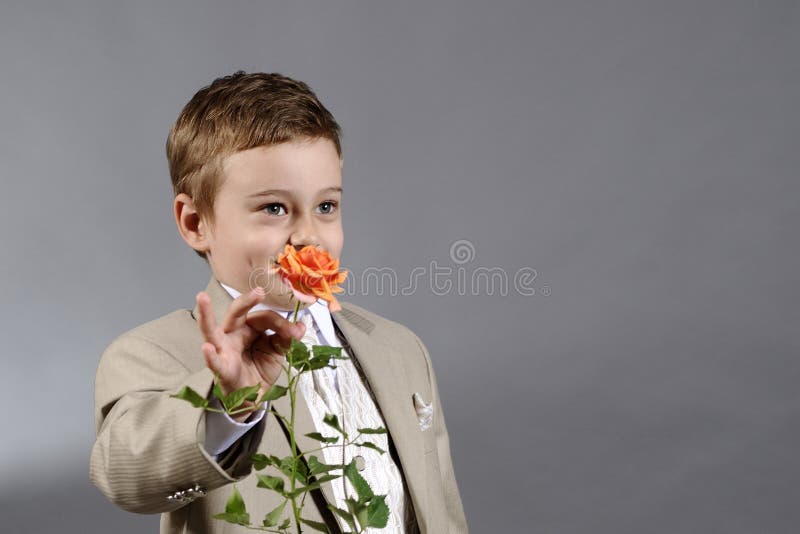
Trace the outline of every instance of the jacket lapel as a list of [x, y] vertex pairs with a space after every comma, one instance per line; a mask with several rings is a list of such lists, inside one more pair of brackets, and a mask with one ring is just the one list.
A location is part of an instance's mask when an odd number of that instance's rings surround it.
[[376, 326], [369, 320], [350, 308], [346, 302], [341, 302], [342, 311], [332, 313], [332, 317], [346, 339], [351, 357], [359, 363], [374, 394], [399, 457], [403, 474], [417, 515], [422, 516], [426, 508], [425, 504], [426, 481], [424, 447], [423, 441], [419, 439], [420, 429], [413, 406], [412, 396], [404, 363], [406, 357], [387, 342], [391, 340], [380, 340], [371, 333]]
[[[421, 439], [415, 439], [420, 431], [414, 410], [404, 363], [404, 356], [384, 340], [378, 340], [372, 333], [376, 325], [349, 307], [348, 303], [340, 301], [343, 310], [331, 314], [332, 319], [343, 335], [350, 355], [359, 363], [372, 390], [398, 453], [404, 475], [417, 515], [422, 515], [425, 505], [426, 481], [424, 447]], [[316, 431], [311, 414], [301, 393], [297, 395], [295, 409], [295, 436], [299, 450], [304, 451], [318, 448], [320, 443], [304, 435]], [[213, 311], [218, 323], [222, 322], [232, 298], [213, 275], [205, 290], [209, 295]], [[290, 412], [290, 401], [288, 395], [272, 402], [272, 408], [288, 418]], [[331, 482], [321, 484], [321, 490], [328, 503], [335, 503]], [[283, 373], [277, 384], [286, 386], [287, 378]], [[198, 308], [195, 303], [192, 315], [198, 319]]]

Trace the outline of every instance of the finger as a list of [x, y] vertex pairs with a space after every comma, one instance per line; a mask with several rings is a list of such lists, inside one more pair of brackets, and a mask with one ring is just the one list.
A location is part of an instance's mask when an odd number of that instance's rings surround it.
[[291, 347], [292, 340], [295, 339], [301, 342], [306, 330], [306, 325], [301, 322], [296, 324], [289, 321], [291, 328], [291, 335], [286, 335], [285, 331], [279, 330], [269, 336], [268, 335], [270, 344], [278, 349], [282, 354]]
[[214, 373], [220, 376], [223, 380], [227, 378], [227, 367], [213, 344], [207, 342], [202, 345], [202, 350], [207, 367]]
[[300, 322], [296, 324], [288, 320], [272, 310], [259, 310], [246, 316], [246, 323], [255, 330], [262, 332], [268, 329], [272, 330], [280, 336], [288, 341], [289, 338], [294, 338], [300, 340], [305, 331], [305, 325]]
[[291, 346], [292, 338], [278, 335], [280, 334], [275, 334], [268, 336], [267, 343], [277, 352], [283, 355], [288, 351]]
[[285, 354], [291, 346], [291, 340], [292, 338], [280, 336], [276, 334], [269, 335], [269, 336], [262, 334], [252, 345], [253, 350], [257, 351], [260, 353], [276, 355], [285, 355]]
[[244, 325], [247, 316], [247, 312], [264, 297], [264, 292], [259, 288], [253, 288], [250, 292], [241, 294], [230, 304], [222, 325], [224, 332], [229, 332]]
[[206, 342], [212, 343], [217, 347], [221, 347], [221, 340], [218, 335], [216, 319], [211, 306], [210, 299], [206, 292], [202, 291], [196, 295], [196, 301], [198, 305], [199, 313], [198, 323], [202, 334]]

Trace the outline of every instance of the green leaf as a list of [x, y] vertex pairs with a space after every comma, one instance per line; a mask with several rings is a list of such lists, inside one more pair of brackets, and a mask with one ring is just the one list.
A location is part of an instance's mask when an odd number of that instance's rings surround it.
[[204, 408], [208, 407], [209, 403], [208, 399], [204, 397], [188, 386], [184, 386], [177, 394], [170, 396], [172, 397], [187, 401], [197, 408]]
[[308, 484], [309, 471], [307, 466], [305, 462], [299, 457], [297, 461], [297, 465], [296, 478], [303, 484]]
[[330, 504], [327, 504], [328, 509], [345, 520], [352, 530], [357, 530], [353, 514], [349, 512]]
[[225, 512], [221, 514], [215, 514], [215, 518], [224, 520], [228, 522], [243, 525], [249, 525], [250, 520], [249, 515], [246, 510], [245, 504], [236, 486], [234, 485], [232, 494], [226, 502]]
[[311, 370], [315, 370], [323, 368], [329, 366], [330, 355], [327, 356], [317, 357], [309, 360], [306, 365], [307, 369]]
[[246, 507], [244, 502], [239, 492], [237, 487], [234, 485], [232, 494], [226, 502], [225, 513], [240, 514], [246, 513]]
[[341, 352], [341, 347], [321, 346], [314, 345], [312, 349], [314, 357], [309, 360], [307, 366], [308, 370], [314, 370], [326, 367], [331, 367], [335, 368], [336, 367], [330, 364], [331, 359], [333, 359], [339, 356]]
[[288, 390], [286, 387], [278, 385], [272, 385], [264, 394], [260, 399], [260, 403], [275, 400], [282, 397], [286, 394]]
[[334, 464], [327, 464], [319, 461], [317, 457], [312, 455], [308, 459], [308, 465], [310, 474], [315, 475], [322, 473], [331, 471], [331, 470], [340, 468], [340, 465]]
[[380, 428], [359, 428], [358, 431], [363, 434], [385, 434], [387, 433], [387, 429], [383, 427], [378, 427]]
[[251, 456], [251, 460], [253, 464], [253, 467], [257, 470], [262, 470], [268, 466], [273, 464], [272, 463], [271, 459], [265, 455], [260, 453], [256, 453]]
[[346, 440], [348, 434], [343, 430], [339, 424], [338, 417], [334, 414], [326, 413], [323, 418], [323, 422], [329, 426], [333, 428], [339, 432], [343, 435]]
[[365, 529], [367, 524], [367, 510], [365, 506], [363, 509], [359, 510], [359, 511], [356, 515], [359, 524]]
[[276, 526], [279, 519], [282, 514], [284, 509], [287, 502], [285, 499], [281, 504], [266, 515], [262, 523], [264, 527], [271, 527]]
[[355, 460], [353, 460], [345, 466], [343, 474], [352, 484], [359, 497], [359, 501], [363, 503], [374, 496], [373, 492], [366, 480], [360, 475], [355, 464]]
[[318, 432], [313, 432], [304, 435], [310, 438], [324, 443], [335, 443], [339, 440], [338, 436], [327, 437]]
[[[214, 397], [216, 397], [222, 403], [225, 397], [224, 393], [223, 393], [217, 376], [215, 378], [214, 384], [212, 390]], [[224, 402], [223, 405], [224, 407]]]
[[[308, 470], [304, 462], [300, 459], [295, 460], [292, 456], [287, 456], [279, 460], [279, 464], [274, 464], [278, 469], [290, 479], [293, 477], [302, 484], [307, 484]], [[296, 463], [296, 470], [293, 474], [293, 467]]]
[[223, 520], [227, 522], [244, 526], [249, 526], [250, 518], [249, 520], [249, 513], [241, 514], [221, 513], [213, 515], [213, 518]]
[[260, 453], [256, 453], [251, 456], [251, 460], [255, 469], [257, 470], [261, 470], [270, 465], [280, 467], [281, 459], [274, 455], [267, 456]]
[[341, 347], [337, 347], [321, 345], [316, 345], [312, 347], [312, 350], [314, 357], [329, 356], [340, 356], [342, 348]]
[[222, 402], [227, 411], [230, 412], [238, 408], [243, 404], [245, 400], [254, 401], [257, 399], [260, 386], [257, 384], [252, 386], [247, 386], [234, 390], [225, 397]]
[[300, 486], [291, 491], [287, 491], [284, 496], [288, 498], [288, 499], [292, 499], [297, 497], [305, 492], [305, 486]]
[[300, 521], [318, 531], [326, 533], [330, 532], [327, 526], [323, 523], [311, 520], [305, 518], [301, 518]]
[[288, 518], [286, 518], [282, 524], [276, 528], [278, 528], [278, 530], [287, 530], [290, 525], [290, 519]]
[[386, 527], [389, 515], [389, 508], [385, 501], [386, 496], [383, 495], [373, 497], [367, 507], [366, 526], [380, 529]]
[[384, 454], [386, 451], [372, 442], [364, 441], [364, 442], [355, 444], [357, 445], [357, 446], [369, 448], [377, 451], [381, 454]]
[[356, 519], [363, 529], [366, 528], [367, 518], [367, 505], [348, 496], [345, 501], [350, 511]]
[[307, 485], [296, 489], [287, 493], [287, 497], [292, 498], [297, 496], [303, 493], [317, 489], [319, 489], [323, 483], [329, 482], [337, 479], [341, 477], [341, 475], [332, 475], [324, 475]]
[[357, 500], [352, 497], [346, 497], [345, 501], [351, 514], [355, 514], [362, 509], [366, 509], [366, 505], [362, 504]]
[[309, 359], [309, 351], [305, 344], [295, 339], [292, 339], [290, 348], [288, 354], [288, 360], [291, 366], [298, 368]]
[[286, 456], [286, 457], [279, 459], [277, 463], [274, 464], [282, 473], [291, 478], [292, 474], [293, 456]]
[[282, 478], [268, 475], [257, 475], [258, 480], [257, 487], [263, 488], [270, 489], [284, 495], [284, 481]]

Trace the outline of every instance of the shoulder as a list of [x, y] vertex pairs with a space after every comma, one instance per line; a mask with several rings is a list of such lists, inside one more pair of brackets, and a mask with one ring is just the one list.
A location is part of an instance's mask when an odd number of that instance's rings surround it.
[[197, 358], [202, 342], [202, 337], [191, 311], [186, 309], [179, 309], [141, 324], [122, 333], [112, 340], [104, 351], [101, 361], [112, 359], [148, 358], [157, 359], [192, 370], [202, 363], [202, 357]]
[[373, 340], [390, 345], [394, 348], [402, 349], [406, 353], [418, 353], [425, 362], [426, 367], [430, 365], [430, 358], [426, 347], [418, 335], [408, 327], [401, 323], [378, 314], [358, 305], [348, 302], [340, 301], [342, 309], [339, 313], [347, 320], [368, 333]]
[[340, 302], [342, 307], [340, 314], [346, 319], [374, 337], [381, 338], [399, 338], [404, 341], [415, 343], [418, 338], [414, 332], [406, 326], [401, 323], [388, 318], [371, 311], [361, 306], [348, 302]]

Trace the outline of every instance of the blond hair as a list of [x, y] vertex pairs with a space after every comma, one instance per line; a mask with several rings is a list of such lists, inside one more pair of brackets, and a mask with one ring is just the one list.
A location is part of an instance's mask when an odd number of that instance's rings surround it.
[[[166, 142], [166, 152], [174, 194], [184, 193], [191, 197], [198, 215], [213, 225], [214, 221], [214, 200], [222, 182], [222, 165], [224, 158], [236, 152], [262, 146], [268, 146], [301, 139], [327, 138], [332, 141], [341, 160], [341, 129], [331, 113], [325, 108], [307, 84], [278, 73], [246, 73], [240, 70], [230, 75], [215, 79], [211, 84], [199, 90], [183, 108], [171, 129]], [[205, 253], [195, 252], [205, 259]]]

